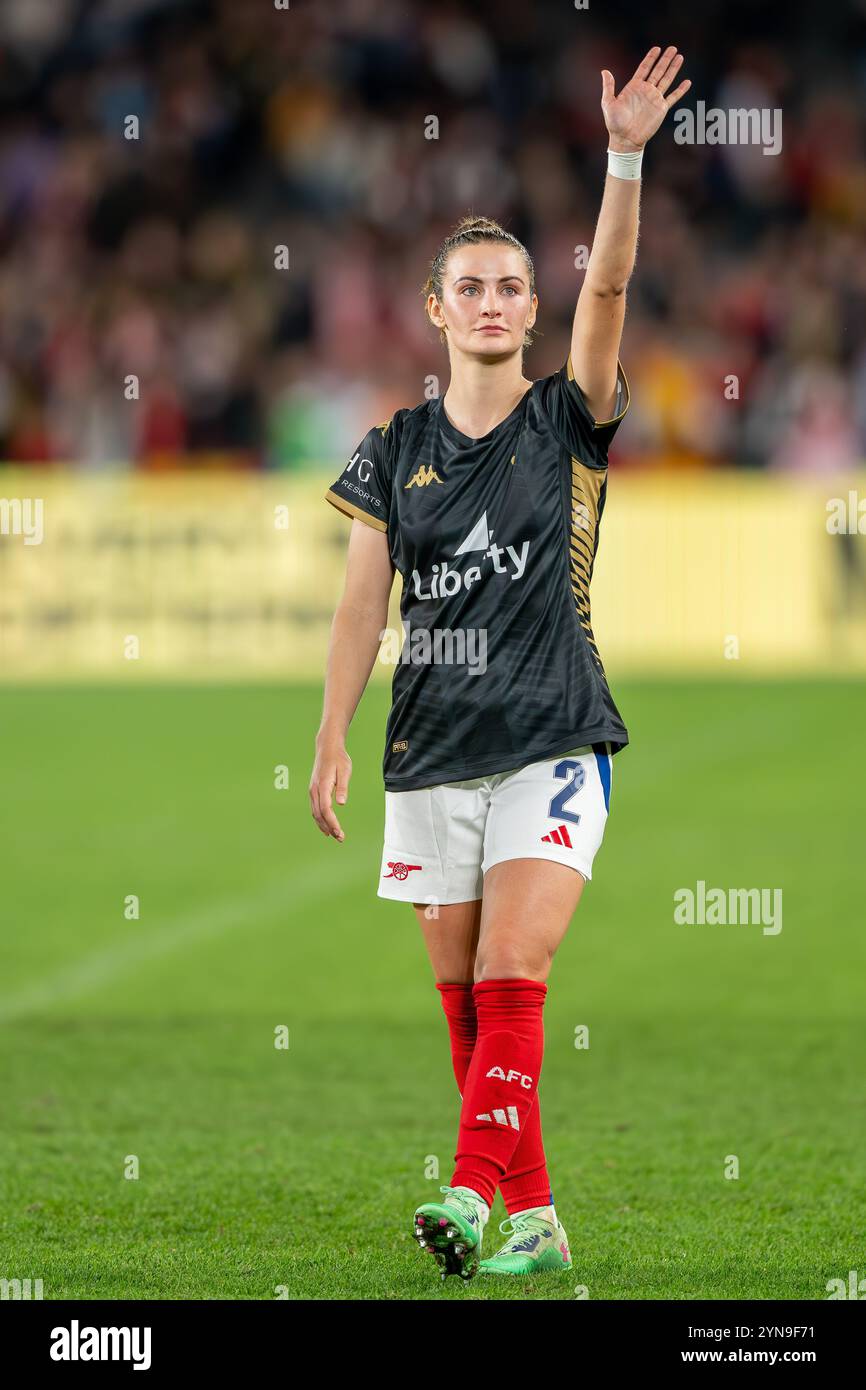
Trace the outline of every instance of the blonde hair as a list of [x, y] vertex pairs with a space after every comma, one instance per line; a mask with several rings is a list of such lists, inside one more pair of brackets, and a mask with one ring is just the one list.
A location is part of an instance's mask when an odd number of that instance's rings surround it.
[[[441, 244], [430, 264], [428, 275], [422, 288], [425, 304], [425, 315], [429, 319], [426, 302], [430, 294], [434, 294], [441, 305], [444, 297], [444, 275], [448, 259], [451, 253], [463, 246], [491, 242], [496, 242], [508, 245], [519, 251], [524, 260], [528, 272], [530, 299], [535, 293], [535, 272], [532, 258], [523, 244], [494, 220], [486, 217], [469, 214], [461, 219]], [[536, 331], [531, 328], [525, 331], [523, 348], [531, 346]], [[440, 327], [440, 341], [447, 344], [447, 333]]]

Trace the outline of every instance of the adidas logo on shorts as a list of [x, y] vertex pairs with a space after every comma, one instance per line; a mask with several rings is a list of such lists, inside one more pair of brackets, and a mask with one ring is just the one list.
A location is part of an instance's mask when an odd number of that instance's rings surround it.
[[568, 848], [573, 848], [572, 842], [569, 835], [566, 825], [562, 824], [547, 834], [541, 837], [543, 842], [553, 843]]

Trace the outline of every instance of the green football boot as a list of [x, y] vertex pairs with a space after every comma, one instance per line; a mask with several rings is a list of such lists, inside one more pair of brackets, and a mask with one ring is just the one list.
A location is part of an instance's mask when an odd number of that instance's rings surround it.
[[450, 1273], [468, 1281], [477, 1272], [484, 1226], [489, 1216], [489, 1208], [480, 1196], [469, 1188], [442, 1186], [439, 1191], [448, 1195], [443, 1203], [430, 1202], [423, 1204], [416, 1209], [413, 1220], [413, 1235], [422, 1249], [432, 1252], [445, 1280]]
[[504, 1234], [508, 1227], [509, 1239], [494, 1255], [480, 1262], [478, 1272], [483, 1273], [520, 1276], [550, 1270], [563, 1270], [571, 1267], [572, 1260], [565, 1230], [556, 1218], [550, 1220], [550, 1207], [542, 1207], [515, 1214], [501, 1223], [499, 1228]]

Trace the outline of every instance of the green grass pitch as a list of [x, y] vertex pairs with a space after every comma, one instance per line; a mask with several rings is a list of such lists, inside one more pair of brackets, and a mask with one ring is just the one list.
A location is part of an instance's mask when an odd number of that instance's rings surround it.
[[[572, 1244], [574, 1270], [533, 1279], [441, 1281], [410, 1236], [412, 1209], [450, 1179], [459, 1105], [441, 1007], [411, 907], [376, 898], [383, 805], [380, 758], [388, 691], [368, 691], [349, 736], [354, 768], [341, 845], [322, 837], [309, 816], [307, 789], [321, 694], [313, 688], [8, 688], [2, 691], [2, 940], [0, 944], [2, 1278], [43, 1279], [44, 1298], [328, 1299], [575, 1299], [584, 1285], [591, 1299], [825, 1298], [829, 1278], [866, 1277], [863, 797], [863, 683], [616, 682], [633, 745], [615, 759], [611, 817], [594, 876], [553, 966], [545, 1015], [542, 1115], [555, 1199]], [[783, 930], [773, 937], [756, 926], [675, 925], [672, 894], [703, 879], [708, 886], [782, 888]], [[289, 766], [289, 790], [274, 789], [275, 765]], [[128, 894], [140, 897], [139, 920], [123, 915]], [[578, 1025], [589, 1025], [590, 1048], [574, 1048]], [[289, 1049], [274, 1048], [278, 1026], [289, 1028]], [[725, 1178], [727, 1155], [738, 1157], [739, 1178]], [[497, 1197], [487, 1244], [505, 1213]], [[124, 1177], [128, 1156], [137, 1157], [139, 1177]]]

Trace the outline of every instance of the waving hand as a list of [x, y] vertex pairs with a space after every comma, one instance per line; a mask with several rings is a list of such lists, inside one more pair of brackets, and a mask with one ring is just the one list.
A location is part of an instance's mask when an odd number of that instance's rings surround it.
[[669, 46], [664, 52], [658, 46], [652, 47], [617, 97], [613, 75], [607, 70], [602, 71], [603, 89], [601, 102], [603, 115], [610, 137], [610, 147], [620, 152], [630, 152], [642, 149], [661, 124], [667, 112], [690, 88], [691, 82], [685, 79], [671, 94], [667, 95], [683, 61], [675, 46]]

